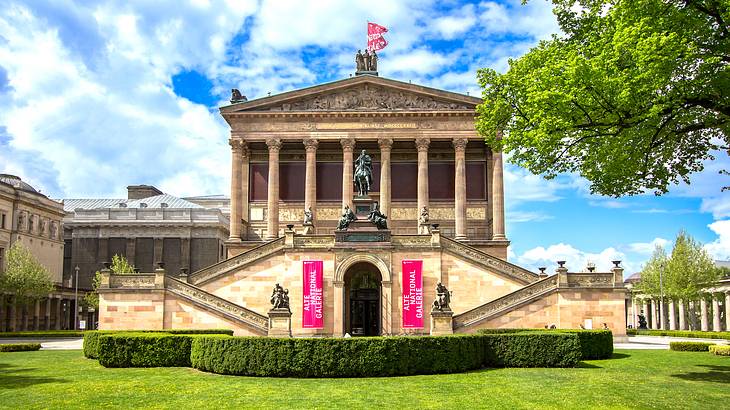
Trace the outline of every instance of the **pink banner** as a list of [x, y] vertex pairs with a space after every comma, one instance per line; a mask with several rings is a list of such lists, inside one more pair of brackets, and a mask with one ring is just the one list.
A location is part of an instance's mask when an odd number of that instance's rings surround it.
[[321, 329], [324, 327], [323, 320], [323, 261], [303, 261], [303, 311], [302, 324], [303, 328]]
[[424, 328], [423, 288], [422, 277], [422, 270], [423, 260], [402, 260], [402, 328]]

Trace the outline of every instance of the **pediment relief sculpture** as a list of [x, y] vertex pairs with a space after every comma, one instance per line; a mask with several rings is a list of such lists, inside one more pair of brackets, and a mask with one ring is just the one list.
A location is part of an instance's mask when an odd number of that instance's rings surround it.
[[395, 110], [399, 109], [406, 110], [464, 110], [474, 108], [462, 103], [437, 99], [429, 96], [389, 89], [382, 87], [371, 87], [360, 86], [337, 92], [315, 95], [298, 100], [260, 108], [260, 110], [283, 111], [315, 111], [320, 110], [324, 111], [335, 110]]

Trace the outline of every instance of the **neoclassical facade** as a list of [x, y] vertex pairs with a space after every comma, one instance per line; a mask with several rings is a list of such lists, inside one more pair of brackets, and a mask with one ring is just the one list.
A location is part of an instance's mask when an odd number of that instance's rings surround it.
[[374, 182], [370, 195], [388, 217], [392, 234], [419, 234], [419, 219], [424, 206], [428, 211], [430, 224], [439, 224], [442, 235], [464, 242], [504, 259], [508, 243], [504, 227], [502, 154], [488, 148], [474, 129], [474, 110], [480, 99], [369, 75], [362, 76], [223, 107], [221, 113], [231, 127], [231, 146], [232, 158], [229, 255], [234, 255], [257, 244], [281, 236], [287, 224], [301, 225], [304, 210], [310, 208], [314, 215], [315, 233], [329, 233], [335, 228], [344, 204], [353, 207], [353, 157], [365, 150], [373, 157]]
[[[232, 104], [219, 109], [231, 128], [231, 197], [228, 259], [181, 277], [161, 266], [153, 272], [116, 276], [105, 270], [100, 295], [100, 329], [228, 327], [240, 335], [299, 336], [355, 336], [466, 333], [489, 327], [609, 327], [619, 339], [625, 335], [623, 271], [618, 265], [609, 272], [569, 272], [562, 264], [553, 275], [532, 272], [506, 261], [508, 242], [504, 226], [504, 202], [501, 152], [491, 150], [473, 128], [477, 98], [369, 75], [360, 75], [342, 80], [249, 101], [235, 92]], [[357, 195], [353, 181], [356, 158], [371, 156], [373, 182], [367, 195]], [[452, 298], [447, 309], [433, 307], [437, 289], [447, 288]], [[377, 205], [387, 219], [387, 227], [375, 225], [367, 218]], [[351, 208], [356, 219], [339, 223], [345, 207]], [[304, 210], [311, 210], [312, 224], [304, 224]], [[289, 309], [276, 309], [285, 301]]]

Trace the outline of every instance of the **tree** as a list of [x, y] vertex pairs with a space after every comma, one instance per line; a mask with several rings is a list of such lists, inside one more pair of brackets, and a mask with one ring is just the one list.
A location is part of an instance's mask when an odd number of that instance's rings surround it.
[[[98, 309], [99, 305], [99, 298], [98, 291], [101, 281], [101, 273], [97, 271], [93, 280], [92, 281], [92, 291], [86, 293], [82, 301], [84, 305]], [[117, 274], [134, 273], [135, 268], [128, 261], [125, 257], [115, 254], [112, 258], [112, 262], [110, 268], [111, 272]]]
[[667, 192], [670, 185], [680, 181], [689, 182], [690, 175], [703, 169], [702, 161], [713, 158], [713, 150], [730, 150], [730, 2], [726, 0], [579, 0], [580, 7], [572, 0], [553, 0], [555, 13], [564, 35], [541, 42], [522, 57], [509, 61], [509, 69], [504, 75], [490, 69], [480, 69], [478, 75], [483, 91], [483, 103], [477, 107], [477, 129], [490, 145], [511, 154], [510, 161], [549, 179], [563, 172], [577, 172], [589, 181], [591, 192], [611, 196], [631, 195], [651, 191], [658, 195]]
[[[674, 300], [697, 300], [700, 296], [700, 292], [703, 288], [719, 279], [722, 271], [716, 267], [711, 257], [701, 244], [688, 235], [685, 231], [680, 231], [675, 240], [671, 255], [669, 258], [662, 247], [658, 246], [650, 259], [641, 271], [641, 280], [638, 287], [641, 292], [658, 297], [662, 295]], [[660, 271], [662, 278], [662, 285], [660, 290]]]
[[41, 264], [37, 260], [25, 246], [19, 242], [15, 242], [8, 251], [5, 271], [0, 277], [0, 290], [10, 293], [15, 297], [16, 303], [20, 305], [25, 309], [28, 305], [36, 300], [46, 296], [53, 291], [54, 287], [50, 274], [46, 268]]

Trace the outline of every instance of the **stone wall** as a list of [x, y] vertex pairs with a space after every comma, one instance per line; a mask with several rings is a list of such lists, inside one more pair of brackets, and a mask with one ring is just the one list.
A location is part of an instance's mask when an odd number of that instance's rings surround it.
[[131, 291], [100, 293], [99, 304], [99, 330], [129, 330], [136, 329], [159, 330], [164, 328], [165, 290], [137, 290]]

